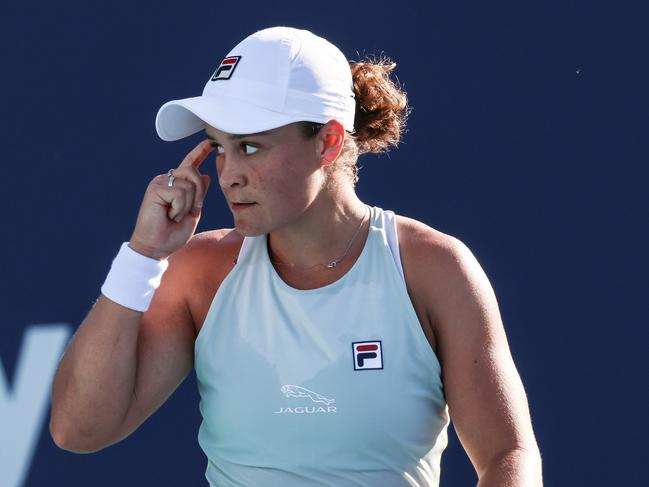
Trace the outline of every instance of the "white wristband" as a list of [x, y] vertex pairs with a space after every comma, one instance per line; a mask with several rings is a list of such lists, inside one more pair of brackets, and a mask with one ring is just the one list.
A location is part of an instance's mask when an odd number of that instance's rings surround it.
[[113, 260], [111, 268], [101, 289], [102, 294], [118, 304], [133, 310], [143, 312], [147, 310], [155, 292], [161, 283], [161, 278], [168, 266], [168, 259], [158, 260], [140, 254], [129, 247], [127, 242], [123, 242], [117, 255]]

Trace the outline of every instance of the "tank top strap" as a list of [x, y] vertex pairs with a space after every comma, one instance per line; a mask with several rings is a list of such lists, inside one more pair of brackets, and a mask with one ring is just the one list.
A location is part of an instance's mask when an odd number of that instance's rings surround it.
[[383, 231], [386, 243], [388, 246], [397, 269], [404, 283], [405, 283], [405, 278], [402, 266], [400, 255], [397, 226], [396, 216], [394, 212], [390, 210], [381, 210], [375, 207], [375, 212], [377, 216], [376, 221], [381, 227]]

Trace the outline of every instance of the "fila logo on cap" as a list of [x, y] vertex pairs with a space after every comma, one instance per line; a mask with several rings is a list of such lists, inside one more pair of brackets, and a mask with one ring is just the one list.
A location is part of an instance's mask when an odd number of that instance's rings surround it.
[[237, 65], [241, 58], [241, 56], [232, 56], [224, 59], [219, 66], [213, 75], [211, 81], [221, 80], [225, 80], [230, 79]]
[[381, 341], [367, 341], [363, 342], [352, 342], [354, 361], [354, 370], [368, 370], [383, 369], [382, 350], [382, 345]]

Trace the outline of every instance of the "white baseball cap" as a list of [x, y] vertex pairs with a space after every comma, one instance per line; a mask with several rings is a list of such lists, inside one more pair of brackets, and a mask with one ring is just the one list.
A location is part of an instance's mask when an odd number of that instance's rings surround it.
[[285, 27], [274, 27], [255, 32], [232, 49], [207, 82], [201, 96], [166, 102], [159, 110], [156, 119], [156, 131], [163, 140], [172, 141], [194, 134], [209, 125], [230, 134], [250, 134], [268, 130], [299, 121], [326, 123], [333, 119], [338, 120], [349, 133], [354, 129], [355, 102], [351, 72], [348, 61], [339, 49], [326, 40], [308, 31]]

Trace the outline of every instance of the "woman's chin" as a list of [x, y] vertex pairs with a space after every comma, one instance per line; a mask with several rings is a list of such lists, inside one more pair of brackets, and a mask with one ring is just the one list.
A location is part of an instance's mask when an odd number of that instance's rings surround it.
[[250, 225], [245, 222], [237, 222], [235, 218], [234, 226], [235, 224], [235, 230], [241, 235], [245, 237], [252, 237], [266, 234], [267, 232], [263, 229], [258, 228]]

